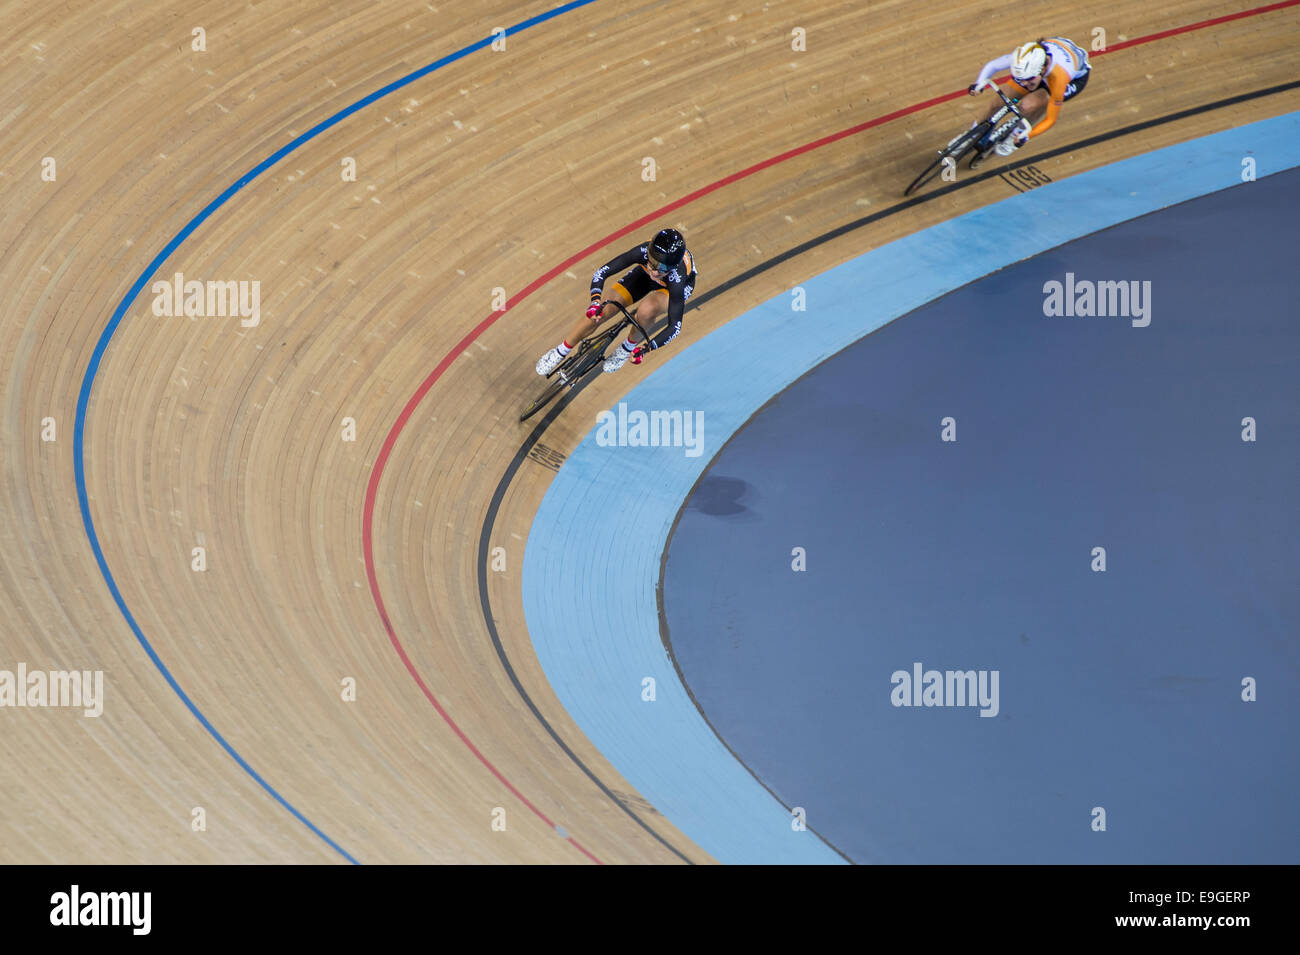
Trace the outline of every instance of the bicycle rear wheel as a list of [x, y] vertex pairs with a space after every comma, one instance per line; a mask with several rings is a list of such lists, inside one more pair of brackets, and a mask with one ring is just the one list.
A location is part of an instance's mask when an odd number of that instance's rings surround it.
[[968, 169], [975, 170], [987, 160], [996, 150], [996, 144], [991, 144], [987, 149], [977, 150], [968, 163]]

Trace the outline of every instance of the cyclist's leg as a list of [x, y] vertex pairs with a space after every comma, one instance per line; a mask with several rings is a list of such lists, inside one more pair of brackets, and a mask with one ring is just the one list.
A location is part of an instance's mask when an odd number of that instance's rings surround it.
[[[1025, 114], [1031, 123], [1036, 123], [1038, 119], [1046, 109], [1050, 94], [1046, 84], [1041, 82], [1034, 91], [1030, 92], [1013, 80], [1008, 83], [1007, 88], [1008, 93], [1019, 98], [1021, 112]], [[1000, 99], [995, 97], [983, 119], [988, 120], [1003, 104]]]
[[[1020, 108], [1022, 113], [1031, 125], [1036, 124], [1039, 118], [1045, 113], [1050, 94], [1046, 86], [1041, 86], [1032, 92], [1026, 93], [1020, 98]], [[981, 152], [991, 149], [995, 144], [991, 142], [989, 134], [986, 134], [977, 145]]]
[[[653, 287], [640, 299], [634, 316], [648, 334], [654, 334], [656, 325], [669, 314], [669, 295], [667, 289], [653, 282]], [[640, 331], [631, 327], [627, 340], [606, 361], [604, 371], [615, 371], [621, 367], [640, 342], [642, 337]], [[698, 282], [698, 275], [693, 270], [684, 283], [684, 298], [688, 302]]]
[[621, 279], [605, 290], [605, 299], [607, 303], [596, 318], [588, 318], [584, 315], [577, 319], [564, 340], [565, 350], [575, 347], [582, 339], [596, 331], [602, 323], [619, 313], [615, 305], [609, 304], [610, 300], [616, 300], [629, 308], [634, 300]]
[[[636, 313], [636, 318], [649, 334], [655, 334], [655, 326], [668, 315], [669, 307], [669, 296], [666, 288], [658, 286], [642, 299]], [[698, 283], [698, 273], [692, 270], [683, 284], [684, 302], [689, 302]], [[629, 339], [634, 345], [640, 340], [640, 333], [633, 329]]]
[[[639, 299], [634, 315], [638, 322], [649, 332], [651, 325], [667, 313], [668, 301], [668, 292], [656, 283], [650, 283], [653, 287]], [[604, 371], [608, 373], [616, 371], [624, 365], [641, 339], [641, 333], [634, 327], [630, 327], [626, 341], [617, 345], [607, 358], [604, 365]]]
[[1021, 102], [1021, 109], [1027, 120], [1032, 124], [1036, 124], [1045, 113], [1050, 98], [1050, 94], [1047, 88], [1044, 86], [1025, 96]]
[[584, 315], [577, 319], [565, 338], [560, 344], [548, 350], [536, 363], [536, 370], [539, 375], [548, 375], [558, 367], [583, 338], [594, 333], [604, 322], [618, 313], [618, 308], [609, 301], [616, 300], [629, 307], [634, 301], [633, 295], [627, 290], [629, 275], [605, 289], [604, 297], [607, 304], [595, 318], [588, 318]]
[[[649, 330], [652, 325], [667, 314], [668, 306], [668, 294], [666, 289], [659, 288], [652, 291], [641, 299], [634, 314], [641, 326]], [[640, 333], [633, 327], [628, 337], [628, 341], [635, 345], [640, 341]]]

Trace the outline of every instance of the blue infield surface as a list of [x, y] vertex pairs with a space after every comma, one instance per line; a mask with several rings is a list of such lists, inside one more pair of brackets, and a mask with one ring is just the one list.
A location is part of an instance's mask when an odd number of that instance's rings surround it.
[[[1297, 834], [1287, 815], [1297, 783], [1297, 507], [1297, 314], [1287, 297], [1300, 148], [1300, 116], [1290, 114], [1170, 147], [1035, 189], [899, 240], [802, 283], [807, 313], [792, 312], [792, 294], [765, 303], [664, 360], [626, 396], [624, 413], [678, 411], [698, 425], [689, 446], [613, 446], [580, 395], [564, 414], [591, 414], [592, 430], [558, 472], [531, 526], [521, 583], [530, 636], [550, 683], [577, 724], [627, 780], [696, 843], [722, 862], [1297, 862]], [[892, 706], [893, 674], [984, 670], [985, 707]], [[1044, 283], [1058, 280], [1076, 306], [1087, 281], [1139, 282], [1125, 317], [1044, 315]], [[664, 647], [656, 587], [663, 568], [665, 625], [686, 685]], [[1258, 680], [1258, 701], [1241, 702], [1244, 678]], [[1258, 182], [1241, 183], [1244, 157], [1257, 164]], [[1093, 547], [1106, 548], [1106, 572], [1093, 572]], [[1106, 809], [1106, 832], [1092, 831], [1093, 807]], [[1257, 441], [1241, 441], [1244, 417], [1256, 420]], [[807, 570], [792, 570], [793, 548], [805, 548]], [[941, 421], [951, 417], [957, 441], [941, 441]], [[808, 830], [792, 825], [792, 808], [806, 811]], [[598, 512], [601, 537], [586, 533]]]

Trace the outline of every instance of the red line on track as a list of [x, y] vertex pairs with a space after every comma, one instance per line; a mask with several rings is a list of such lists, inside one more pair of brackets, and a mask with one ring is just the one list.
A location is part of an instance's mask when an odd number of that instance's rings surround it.
[[[397, 440], [418, 405], [455, 359], [507, 312], [568, 268], [615, 240], [724, 187], [796, 157], [864, 131], [965, 95], [962, 89], [889, 113], [795, 148], [755, 164], [705, 186], [633, 222], [595, 242], [534, 280], [507, 302], [503, 310], [489, 314], [449, 351], [406, 403], [382, 445], [367, 486], [363, 514], [363, 553], [370, 589], [381, 620], [391, 642], [408, 672], [445, 722], [481, 763], [534, 814], [555, 829], [555, 824], [504, 777], [463, 732], [431, 692], [406, 654], [388, 615], [378, 583], [373, 553], [373, 518], [379, 482]], [[1285, 0], [1114, 44], [1090, 55], [1097, 56], [1245, 18], [1299, 5], [1300, 0]], [[600, 860], [569, 835], [566, 839], [592, 861], [601, 864]]]
[[[404, 665], [431, 704], [456, 735], [485, 767], [517, 798], [530, 810], [554, 830], [557, 826], [509, 781], [480, 751], [445, 710], [420, 676], [397, 637], [380, 596], [373, 557], [372, 523], [374, 504], [379, 479], [396, 437], [423, 395], [455, 356], [449, 355], [408, 403], [385, 444], [373, 470], [367, 489], [363, 530], [363, 544], [368, 580], [384, 626], [395, 649]], [[566, 838], [582, 853], [597, 864], [604, 864], [572, 836]], [[462, 344], [467, 345], [473, 338], [469, 338]], [[476, 329], [474, 336], [481, 331]]]
[[1097, 55], [1120, 50], [1189, 32], [1298, 5], [1300, 0], [1283, 0], [1264, 6], [1250, 9], [1198, 22], [1115, 44], [1102, 51], [1098, 51]]

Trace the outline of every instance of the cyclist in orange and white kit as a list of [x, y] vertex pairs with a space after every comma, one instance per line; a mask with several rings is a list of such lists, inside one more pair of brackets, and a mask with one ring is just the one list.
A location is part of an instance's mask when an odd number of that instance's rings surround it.
[[[1032, 138], [1045, 132], [1053, 126], [1060, 112], [1062, 104], [1080, 93], [1086, 85], [1091, 70], [1086, 52], [1067, 38], [1053, 37], [1023, 44], [1010, 54], [990, 61], [982, 69], [975, 83], [969, 87], [968, 94], [974, 95], [993, 85], [992, 76], [1009, 68], [1013, 81], [1011, 88], [1020, 98], [1026, 118], [1031, 125], [1027, 135], [1023, 128], [997, 146], [998, 155], [1006, 156]], [[990, 107], [986, 119], [1002, 105], [1000, 101]], [[1046, 111], [1045, 119], [1037, 120]]]

